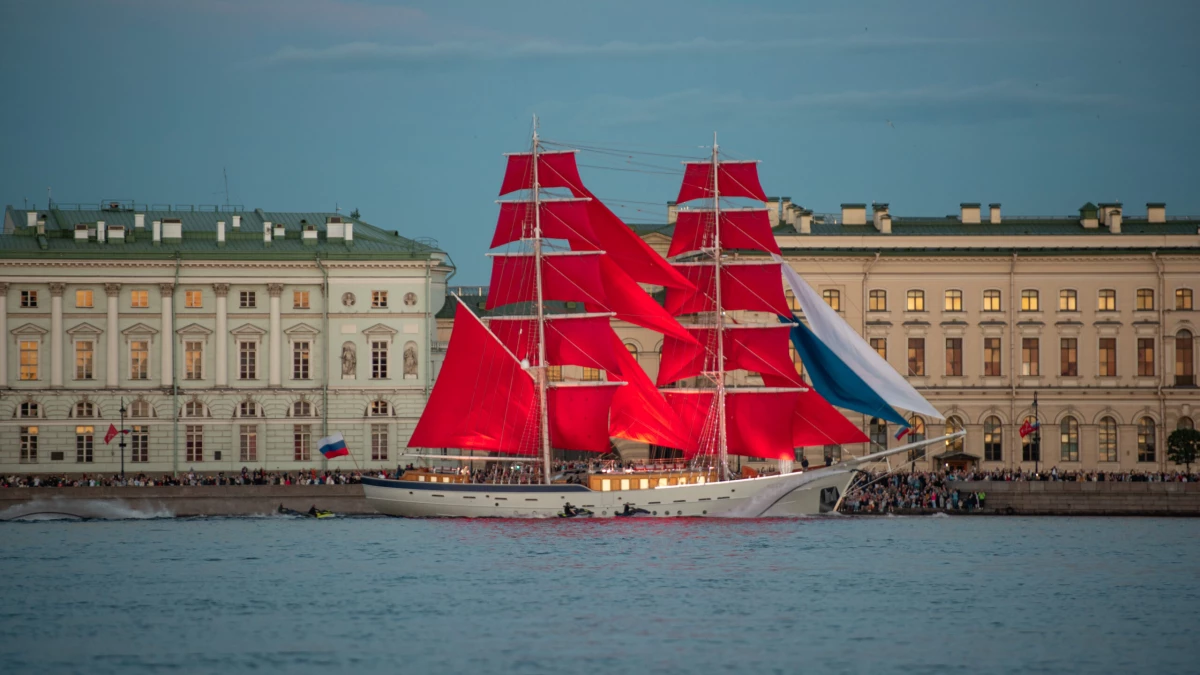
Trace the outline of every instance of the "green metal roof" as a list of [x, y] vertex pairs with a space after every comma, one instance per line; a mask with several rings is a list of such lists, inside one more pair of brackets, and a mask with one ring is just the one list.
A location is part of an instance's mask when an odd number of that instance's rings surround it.
[[[343, 214], [326, 212], [266, 212], [262, 210], [221, 210], [211, 206], [208, 210], [160, 210], [61, 208], [37, 209], [38, 217], [46, 220], [44, 237], [38, 235], [36, 227], [27, 227], [27, 210], [6, 207], [3, 231], [0, 235], [0, 258], [100, 259], [132, 256], [151, 259], [174, 258], [177, 253], [184, 259], [311, 259], [319, 254], [322, 259], [427, 259], [440, 252], [435, 241], [411, 239]], [[101, 220], [108, 226], [125, 226], [127, 240], [122, 244], [76, 241], [74, 231], [77, 224], [94, 225]], [[181, 220], [182, 240], [165, 240], [156, 246], [152, 241], [152, 222], [175, 218]], [[349, 246], [344, 240], [327, 240], [326, 235], [326, 218], [339, 215], [345, 223], [353, 223], [353, 240]], [[268, 247], [263, 240], [263, 222], [283, 225], [286, 234], [282, 239], [274, 238]], [[314, 225], [319, 233], [316, 243], [303, 243], [301, 236], [302, 225]], [[225, 221], [226, 245], [219, 247], [216, 236], [217, 221]], [[137, 213], [144, 214], [144, 228], [134, 228]], [[231, 225], [234, 215], [241, 215], [241, 227], [235, 231]]]

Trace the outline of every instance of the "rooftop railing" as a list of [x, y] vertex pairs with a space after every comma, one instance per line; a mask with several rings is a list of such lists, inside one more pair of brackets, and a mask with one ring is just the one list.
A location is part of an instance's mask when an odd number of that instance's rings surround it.
[[185, 204], [181, 205], [136, 203], [130, 200], [105, 200], [97, 203], [52, 203], [52, 209], [63, 211], [97, 211], [130, 212], [164, 211], [169, 212], [195, 212], [234, 213], [247, 211], [243, 205], [221, 205], [205, 204], [195, 205]]

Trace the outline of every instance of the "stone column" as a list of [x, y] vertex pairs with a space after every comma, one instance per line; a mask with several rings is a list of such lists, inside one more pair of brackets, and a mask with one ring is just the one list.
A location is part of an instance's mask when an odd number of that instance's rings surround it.
[[0, 283], [0, 388], [4, 388], [9, 386], [7, 369], [7, 346], [10, 338], [7, 326], [7, 312], [9, 283]]
[[48, 285], [51, 293], [51, 378], [50, 387], [60, 389], [63, 385], [63, 340], [64, 335], [62, 311], [62, 298], [66, 285], [62, 283], [52, 283]]
[[216, 338], [215, 342], [216, 354], [216, 367], [215, 386], [223, 387], [228, 385], [228, 340], [227, 317], [227, 298], [230, 284], [218, 283], [212, 285], [216, 296]]
[[283, 284], [268, 284], [268, 290], [270, 297], [270, 338], [269, 375], [268, 386], [275, 387], [281, 386], [282, 360], [282, 337], [280, 299], [283, 289]]
[[161, 311], [160, 380], [163, 387], [171, 387], [173, 383], [174, 366], [173, 361], [173, 352], [175, 339], [172, 316], [173, 312], [173, 301], [174, 285], [170, 283], [159, 283], [161, 298]]
[[107, 298], [107, 339], [106, 346], [107, 350], [106, 363], [106, 387], [115, 388], [119, 386], [119, 358], [118, 303], [121, 284], [115, 283], [105, 283], [104, 288]]

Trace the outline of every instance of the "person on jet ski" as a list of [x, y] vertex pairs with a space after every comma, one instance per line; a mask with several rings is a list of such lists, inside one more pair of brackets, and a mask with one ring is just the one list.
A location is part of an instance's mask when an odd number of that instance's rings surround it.
[[577, 510], [569, 502], [564, 504], [564, 515], [568, 517], [572, 517], [577, 515]]
[[635, 510], [631, 503], [626, 502], [624, 505], [624, 510], [622, 515], [627, 516], [633, 515], [635, 512]]
[[318, 511], [315, 506], [316, 505], [312, 505], [308, 511], [308, 515], [315, 517], [318, 515]]

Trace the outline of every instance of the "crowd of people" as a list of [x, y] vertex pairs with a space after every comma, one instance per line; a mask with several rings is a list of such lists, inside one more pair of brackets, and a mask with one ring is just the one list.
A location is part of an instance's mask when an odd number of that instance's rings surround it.
[[1056, 466], [1035, 472], [1021, 469], [1009, 469], [985, 471], [973, 469], [965, 471], [949, 472], [945, 474], [951, 479], [981, 481], [1052, 481], [1075, 482], [1195, 482], [1200, 480], [1200, 475], [1183, 471], [1164, 472], [1144, 471], [1131, 471], [1117, 472], [1070, 470], [1061, 471]]
[[[55, 488], [78, 487], [127, 487], [184, 486], [265, 485], [339, 485], [360, 483], [364, 472], [358, 471], [349, 472], [312, 469], [282, 472], [271, 472], [261, 469], [252, 470], [244, 468], [239, 472], [228, 474], [222, 471], [206, 474], [197, 472], [193, 469], [178, 475], [165, 474], [156, 477], [144, 473], [108, 476], [97, 474], [20, 475], [0, 476], [0, 488], [50, 487]], [[384, 477], [396, 477], [381, 471], [366, 473], [366, 475]]]

